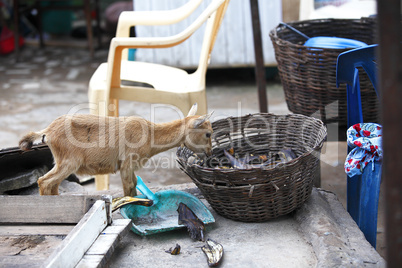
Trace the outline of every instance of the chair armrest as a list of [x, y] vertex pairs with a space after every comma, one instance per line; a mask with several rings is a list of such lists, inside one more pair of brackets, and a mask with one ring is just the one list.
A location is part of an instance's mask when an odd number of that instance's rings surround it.
[[109, 51], [109, 54], [111, 54], [111, 49], [115, 54], [117, 49], [134, 48], [166, 48], [175, 46], [183, 42], [190, 37], [192, 33], [185, 34], [185, 36], [181, 33], [173, 36], [163, 37], [138, 37], [134, 38], [126, 37], [116, 37], [112, 39]]
[[173, 24], [183, 20], [189, 16], [200, 4], [204, 0], [193, 0], [188, 2], [184, 5], [178, 8], [172, 10], [154, 11], [125, 11], [120, 14], [116, 33], [116, 37], [128, 37], [130, 27], [137, 25], [162, 25]]

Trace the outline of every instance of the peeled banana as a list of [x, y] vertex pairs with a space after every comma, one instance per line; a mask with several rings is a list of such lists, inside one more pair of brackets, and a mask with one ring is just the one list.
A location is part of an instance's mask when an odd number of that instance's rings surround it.
[[207, 258], [208, 264], [211, 267], [217, 266], [220, 262], [223, 256], [223, 251], [224, 253], [223, 247], [222, 245], [210, 239], [208, 239], [206, 243], [207, 244], [200, 248], [202, 249], [202, 250], [205, 254]]

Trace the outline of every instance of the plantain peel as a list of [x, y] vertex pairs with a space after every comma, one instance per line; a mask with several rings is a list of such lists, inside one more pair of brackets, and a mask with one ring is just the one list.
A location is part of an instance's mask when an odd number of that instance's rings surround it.
[[195, 240], [201, 241], [205, 241], [204, 236], [205, 227], [204, 224], [197, 216], [188, 206], [181, 202], [179, 205], [178, 210], [179, 215], [178, 220], [178, 224], [186, 226], [191, 238]]
[[170, 254], [173, 255], [179, 255], [180, 253], [181, 248], [179, 244], [175, 244], [177, 245], [173, 248], [168, 249], [170, 250], [165, 251], [165, 252]]
[[207, 244], [200, 248], [202, 249], [202, 250], [205, 254], [207, 258], [208, 264], [210, 267], [214, 267], [219, 265], [221, 260], [222, 259], [224, 250], [222, 245], [210, 239], [208, 239], [206, 243]]
[[112, 202], [112, 212], [125, 205], [129, 204], [133, 204], [137, 205], [146, 206], [148, 207], [153, 205], [153, 201], [149, 199], [139, 198], [127, 196], [123, 197], [118, 197], [113, 199]]

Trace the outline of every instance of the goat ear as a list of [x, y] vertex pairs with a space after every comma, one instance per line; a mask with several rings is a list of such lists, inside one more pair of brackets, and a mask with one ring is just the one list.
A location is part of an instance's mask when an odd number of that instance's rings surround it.
[[202, 125], [205, 121], [209, 120], [209, 119], [212, 115], [214, 111], [211, 112], [211, 113], [201, 116], [195, 120], [193, 127], [196, 128], [197, 128]]
[[197, 110], [198, 106], [198, 104], [197, 103], [193, 104], [193, 105], [188, 113], [187, 117], [188, 116], [192, 116], [196, 115]]
[[205, 120], [209, 120], [212, 115], [213, 115], [214, 111], [211, 111], [209, 114], [205, 115]]

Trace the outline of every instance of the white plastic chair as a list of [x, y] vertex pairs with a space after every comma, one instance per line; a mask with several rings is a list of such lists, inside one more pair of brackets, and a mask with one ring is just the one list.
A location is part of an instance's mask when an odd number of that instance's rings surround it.
[[[204, 0], [192, 0], [177, 9], [164, 11], [128, 11], [122, 12], [119, 18], [116, 35], [111, 42], [108, 57], [108, 62], [100, 65], [91, 78], [89, 84], [89, 100], [92, 105], [90, 113], [106, 116], [118, 116], [118, 103], [120, 99], [143, 102], [169, 104], [176, 106], [186, 115], [194, 103], [198, 103], [197, 115], [207, 114], [207, 107], [205, 89], [205, 76], [210, 57], [216, 37], [228, 4], [230, 0], [213, 0], [194, 22], [181, 32], [175, 35], [164, 37], [129, 37], [129, 28], [138, 25], [162, 25], [178, 23], [188, 17], [200, 4]], [[186, 40], [206, 22], [203, 42], [200, 55], [198, 67], [194, 73], [189, 73], [182, 69], [158, 64], [125, 60], [127, 48], [164, 48], [176, 46]], [[109, 186], [109, 175], [97, 175], [95, 181], [97, 190], [107, 190]], [[148, 84], [153, 87], [121, 85], [122, 80]], [[112, 103], [116, 106], [108, 106]]]

